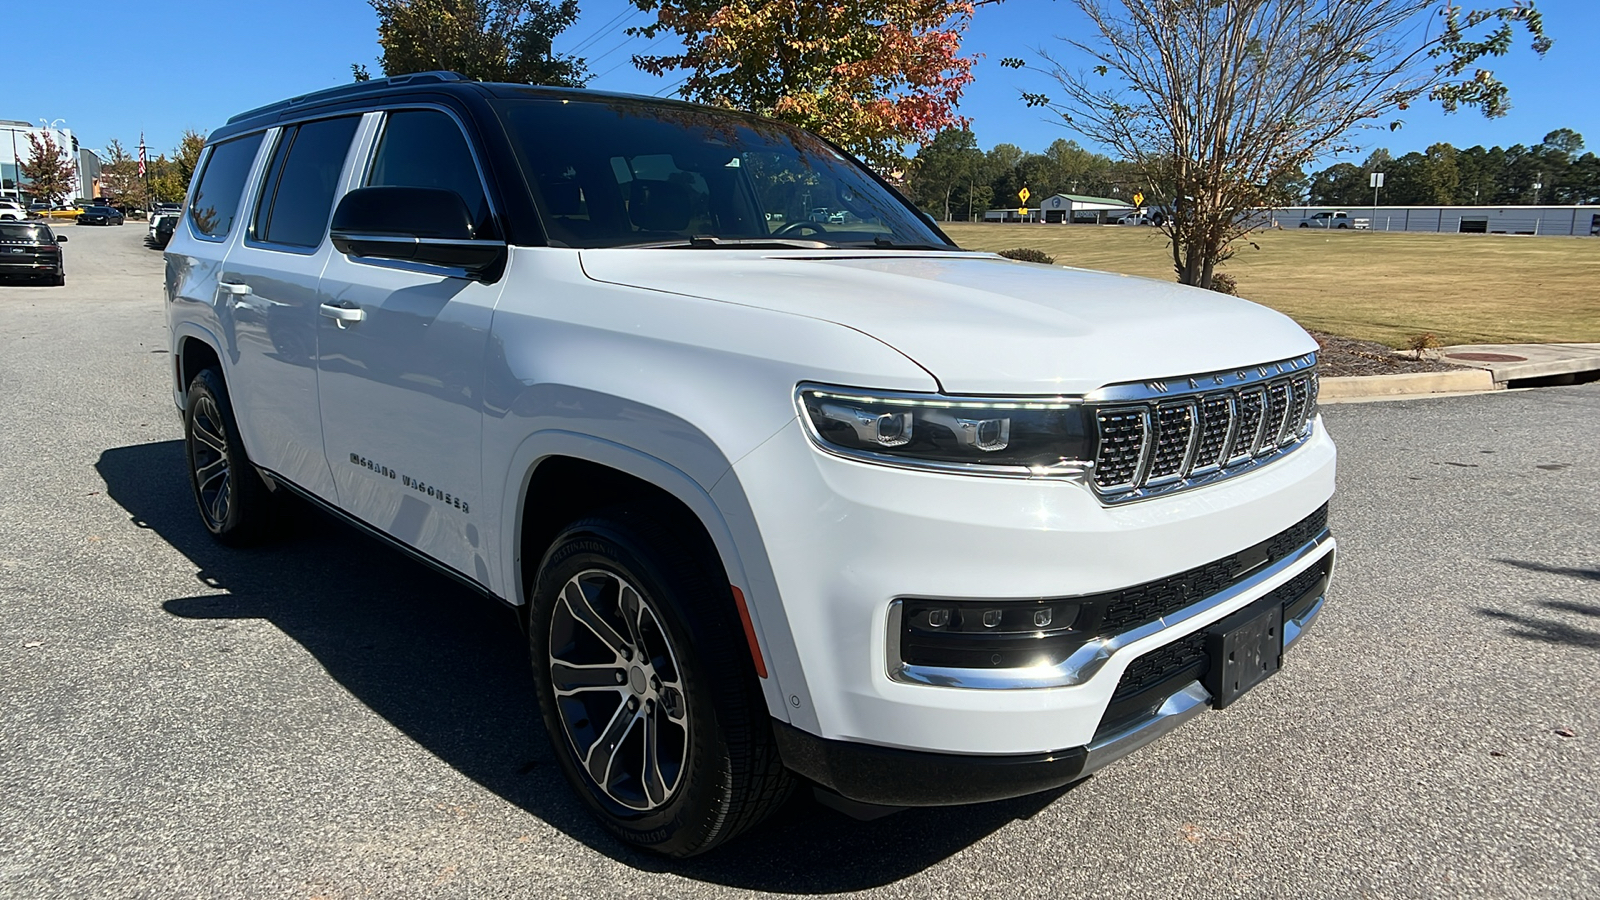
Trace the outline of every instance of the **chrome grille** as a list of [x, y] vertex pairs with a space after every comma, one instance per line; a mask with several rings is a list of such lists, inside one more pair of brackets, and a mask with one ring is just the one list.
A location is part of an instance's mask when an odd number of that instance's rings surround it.
[[1310, 434], [1310, 423], [1316, 414], [1317, 382], [1314, 353], [1303, 357], [1239, 370], [1138, 384], [1115, 385], [1089, 394], [1084, 401], [1094, 408], [1096, 427], [1093, 482], [1103, 502], [1112, 503], [1145, 498], [1230, 477], [1276, 459]]

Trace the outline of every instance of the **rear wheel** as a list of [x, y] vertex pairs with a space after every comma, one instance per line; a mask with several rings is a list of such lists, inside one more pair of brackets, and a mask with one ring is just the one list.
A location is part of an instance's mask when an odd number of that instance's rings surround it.
[[705, 852], [754, 826], [788, 797], [794, 781], [781, 764], [771, 732], [770, 720], [720, 565], [659, 518], [620, 510], [574, 523], [559, 535], [543, 561], [530, 598], [529, 634], [538, 699], [556, 754], [570, 783], [601, 823], [624, 842], [680, 858]]
[[237, 546], [253, 543], [268, 535], [276, 519], [275, 500], [246, 455], [222, 377], [216, 369], [208, 368], [198, 373], [189, 385], [184, 418], [186, 455], [193, 491], [202, 520], [208, 531], [220, 542]]

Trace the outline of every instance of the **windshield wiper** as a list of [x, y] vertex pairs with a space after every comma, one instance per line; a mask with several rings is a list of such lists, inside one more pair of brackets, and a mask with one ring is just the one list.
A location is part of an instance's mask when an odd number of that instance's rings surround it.
[[833, 249], [836, 245], [820, 241], [771, 237], [763, 238], [723, 238], [707, 235], [697, 235], [684, 240], [676, 240], [620, 245], [610, 249], [641, 249], [664, 248], [710, 249], [727, 248], [753, 249]]
[[911, 242], [901, 242], [893, 240], [882, 235], [877, 235], [870, 241], [856, 241], [845, 243], [840, 246], [886, 249], [962, 252], [962, 248], [951, 245], [941, 245]]

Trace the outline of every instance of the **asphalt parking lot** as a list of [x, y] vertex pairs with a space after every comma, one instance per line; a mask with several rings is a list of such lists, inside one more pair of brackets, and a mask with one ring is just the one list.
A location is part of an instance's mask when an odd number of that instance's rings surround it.
[[545, 898], [861, 894], [883, 897], [1594, 897], [1600, 881], [1600, 385], [1325, 408], [1343, 456], [1332, 521], [1343, 553], [1328, 611], [1278, 674], [1228, 710], [1211, 714], [1088, 781], [1054, 794], [961, 809], [911, 811], [864, 824], [800, 802], [761, 830], [711, 856], [677, 864], [631, 852], [603, 835], [571, 797], [544, 742], [512, 616], [344, 527], [307, 512], [292, 539], [261, 551], [228, 551], [209, 541], [194, 512], [183, 470], [160, 299], [161, 259], [136, 221], [122, 228], [67, 227], [67, 288], [0, 286], [0, 897]]

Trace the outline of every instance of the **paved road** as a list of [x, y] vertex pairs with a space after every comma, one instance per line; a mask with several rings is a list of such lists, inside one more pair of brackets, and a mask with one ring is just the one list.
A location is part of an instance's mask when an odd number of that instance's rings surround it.
[[0, 897], [733, 897], [752, 891], [904, 897], [1468, 896], [1594, 897], [1600, 883], [1600, 385], [1327, 409], [1344, 456], [1333, 521], [1345, 551], [1330, 609], [1282, 673], [1243, 700], [1069, 791], [968, 809], [917, 811], [860, 824], [805, 804], [713, 857], [674, 865], [620, 848], [590, 823], [562, 783], [532, 709], [523, 658], [510, 616], [345, 528], [308, 514], [294, 540], [261, 552], [222, 551], [199, 529], [181, 470], [178, 420], [171, 403], [158, 287], [161, 262], [136, 224], [120, 229], [70, 228], [68, 288], [0, 287]]

